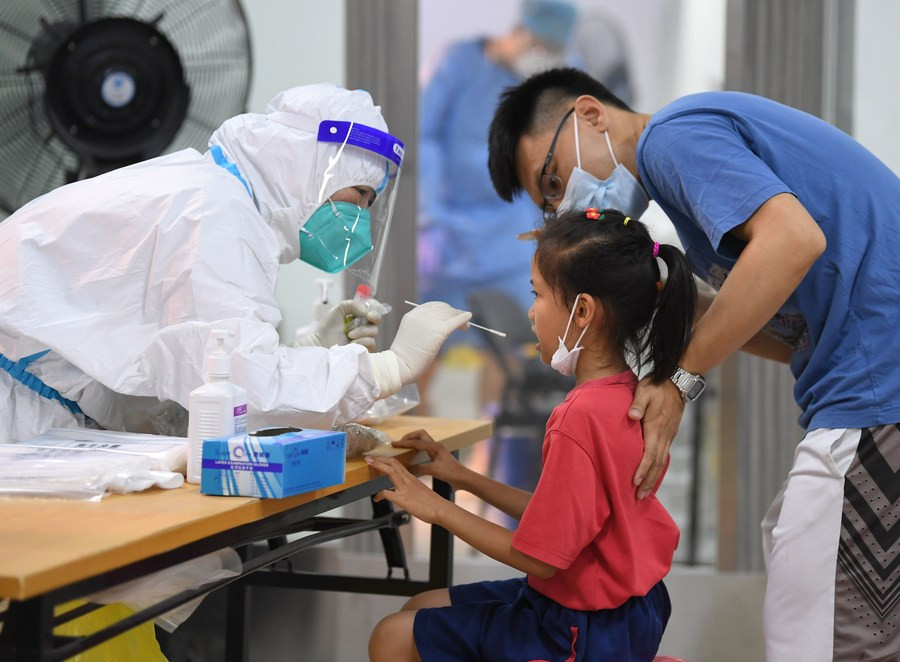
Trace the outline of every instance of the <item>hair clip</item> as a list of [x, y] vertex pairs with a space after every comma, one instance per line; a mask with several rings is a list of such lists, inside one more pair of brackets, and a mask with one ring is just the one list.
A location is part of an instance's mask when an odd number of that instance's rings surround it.
[[631, 217], [630, 216], [626, 216], [624, 220], [624, 221], [623, 225], [626, 226], [631, 219]]
[[657, 258], [659, 255], [659, 250], [660, 246], [659, 242], [654, 242], [652, 252], [653, 258]]
[[658, 294], [661, 294], [663, 289], [664, 285], [662, 280], [658, 280], [656, 284]]
[[516, 237], [517, 240], [522, 240], [526, 241], [531, 240], [535, 240], [539, 239], [544, 229], [543, 227], [539, 227], [527, 232], [517, 234]]
[[588, 219], [595, 220], [599, 220], [603, 218], [603, 214], [601, 214], [597, 208], [588, 208], [585, 210], [585, 214]]

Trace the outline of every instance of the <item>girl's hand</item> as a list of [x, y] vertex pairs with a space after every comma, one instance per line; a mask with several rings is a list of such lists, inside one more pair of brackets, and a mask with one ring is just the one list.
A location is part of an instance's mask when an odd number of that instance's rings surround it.
[[417, 518], [427, 523], [435, 523], [441, 508], [445, 507], [449, 502], [429, 488], [409, 472], [405, 466], [394, 458], [383, 458], [367, 457], [366, 461], [372, 469], [388, 476], [394, 486], [393, 489], [384, 490], [375, 495], [375, 501], [386, 499]]
[[434, 441], [425, 430], [417, 430], [404, 435], [400, 440], [391, 442], [393, 446], [399, 448], [409, 448], [424, 452], [429, 456], [430, 464], [416, 465], [413, 470], [418, 474], [430, 475], [453, 485], [467, 469], [441, 444]]

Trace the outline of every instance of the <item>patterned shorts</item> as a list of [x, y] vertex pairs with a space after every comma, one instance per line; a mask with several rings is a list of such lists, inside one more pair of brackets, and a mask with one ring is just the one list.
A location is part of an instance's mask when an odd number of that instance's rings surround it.
[[798, 447], [793, 468], [782, 496], [773, 506], [778, 518], [768, 545], [769, 566], [764, 618], [768, 662], [845, 660], [862, 661], [900, 661], [900, 464], [900, 427], [894, 424], [862, 429], [817, 429], [808, 434]]

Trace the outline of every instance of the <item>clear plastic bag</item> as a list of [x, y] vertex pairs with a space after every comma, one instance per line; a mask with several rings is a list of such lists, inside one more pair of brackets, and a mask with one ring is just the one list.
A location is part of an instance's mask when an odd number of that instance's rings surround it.
[[372, 450], [379, 446], [390, 446], [391, 441], [387, 434], [382, 431], [356, 423], [349, 423], [335, 426], [334, 430], [340, 431], [346, 433], [346, 457], [355, 457]]
[[412, 383], [403, 387], [389, 397], [376, 401], [370, 409], [355, 422], [368, 426], [377, 425], [390, 417], [402, 414], [412, 409], [420, 404], [420, 396], [416, 384]]

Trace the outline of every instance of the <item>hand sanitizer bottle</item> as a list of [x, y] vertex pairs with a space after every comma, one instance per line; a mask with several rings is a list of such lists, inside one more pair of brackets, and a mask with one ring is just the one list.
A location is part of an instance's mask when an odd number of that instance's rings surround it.
[[247, 403], [246, 390], [230, 382], [231, 371], [230, 356], [224, 349], [224, 342], [228, 333], [223, 330], [215, 330], [211, 332], [215, 345], [207, 360], [207, 383], [193, 390], [189, 396], [189, 412], [187, 481], [191, 483], [201, 483], [202, 447], [204, 439], [238, 435], [246, 432]]

